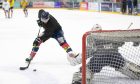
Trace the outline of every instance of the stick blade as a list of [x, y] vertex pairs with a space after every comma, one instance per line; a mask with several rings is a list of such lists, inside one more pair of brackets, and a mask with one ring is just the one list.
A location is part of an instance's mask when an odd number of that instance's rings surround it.
[[27, 65], [28, 66], [18, 68], [21, 70], [25, 70], [29, 67], [30, 63], [29, 61]]
[[29, 67], [22, 67], [18, 68], [21, 70], [25, 70]]

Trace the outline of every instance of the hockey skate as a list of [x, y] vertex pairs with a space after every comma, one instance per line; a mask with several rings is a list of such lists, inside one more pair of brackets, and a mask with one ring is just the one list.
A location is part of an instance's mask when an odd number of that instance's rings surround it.
[[[81, 83], [82, 81], [82, 74], [80, 70], [79, 72], [75, 72], [73, 75], [72, 84], [83, 84]], [[92, 78], [93, 78], [93, 74], [87, 67], [86, 70], [86, 84], [91, 84]]]
[[139, 80], [140, 78], [140, 66], [137, 65], [129, 61], [126, 61], [125, 65], [120, 69], [117, 71], [123, 72], [121, 73], [133, 79]]
[[81, 54], [77, 53], [79, 54], [72, 53], [74, 52], [69, 52], [67, 58], [71, 65], [74, 66], [80, 64], [81, 64], [81, 59], [82, 61]]
[[138, 15], [138, 13], [137, 8], [132, 9], [134, 10], [133, 13], [133, 15]]
[[132, 14], [137, 15], [138, 15], [138, 12], [136, 11]]

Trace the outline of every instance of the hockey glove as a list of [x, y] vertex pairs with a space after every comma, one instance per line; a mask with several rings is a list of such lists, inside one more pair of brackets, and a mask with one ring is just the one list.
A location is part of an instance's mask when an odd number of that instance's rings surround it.
[[25, 61], [27, 62], [29, 62], [33, 59], [29, 58], [26, 58]]
[[38, 26], [42, 27], [43, 26], [43, 22], [41, 20], [37, 20]]

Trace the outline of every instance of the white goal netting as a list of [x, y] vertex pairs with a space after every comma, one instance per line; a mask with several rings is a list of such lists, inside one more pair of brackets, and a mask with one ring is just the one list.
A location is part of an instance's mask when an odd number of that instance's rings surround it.
[[[95, 31], [91, 31], [87, 32], [83, 35], [82, 44], [82, 84], [140, 84], [140, 66], [139, 68], [140, 62], [140, 44], [139, 46], [140, 40], [140, 29], [136, 29], [132, 30], [109, 30]], [[90, 81], [86, 79], [88, 79], [88, 74], [85, 72], [89, 72], [93, 75], [90, 76]]]

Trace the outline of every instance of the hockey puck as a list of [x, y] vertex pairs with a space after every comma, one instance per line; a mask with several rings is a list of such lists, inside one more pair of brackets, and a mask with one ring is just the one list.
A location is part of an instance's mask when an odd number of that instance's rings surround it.
[[35, 72], [38, 70], [34, 69], [32, 70]]

